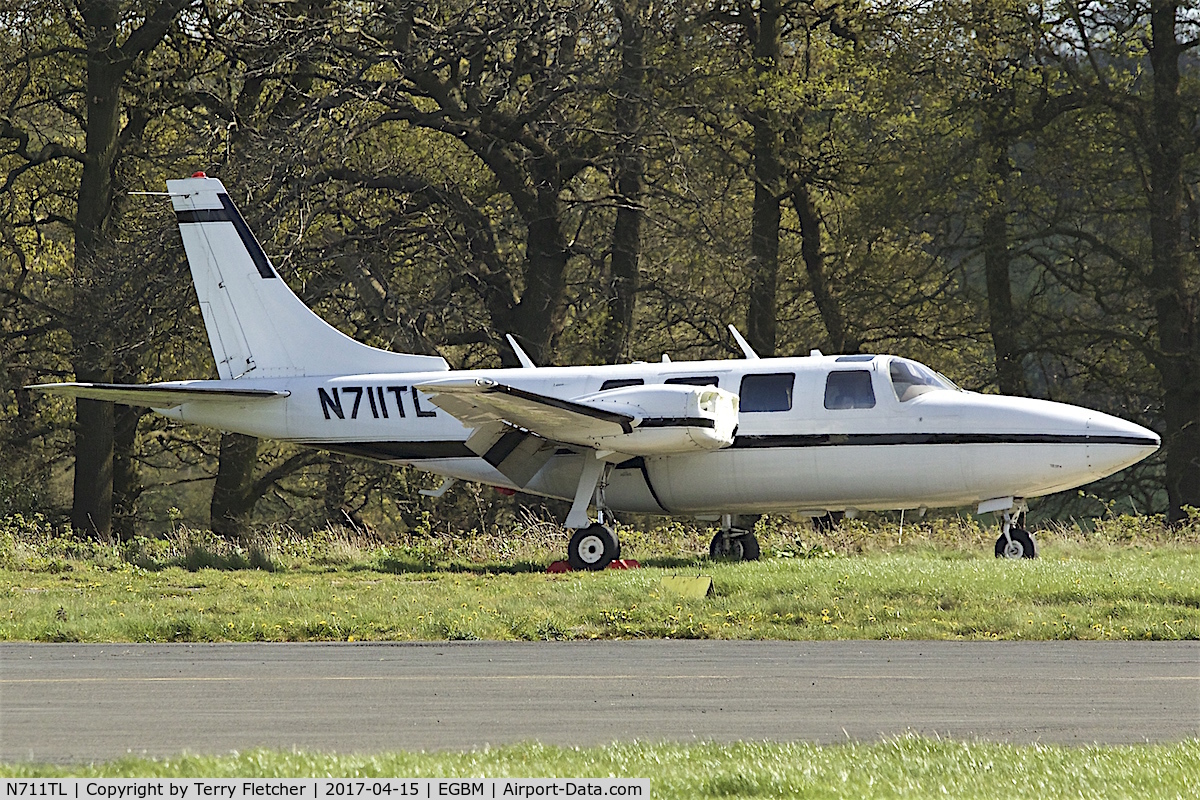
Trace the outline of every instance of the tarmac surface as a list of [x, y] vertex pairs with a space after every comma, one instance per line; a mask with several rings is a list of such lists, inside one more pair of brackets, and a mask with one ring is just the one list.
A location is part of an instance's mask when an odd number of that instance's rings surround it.
[[932, 736], [1023, 743], [1129, 743], [1171, 741], [1200, 736], [1200, 643], [1194, 642], [816, 642], [609, 641], [569, 643], [133, 644], [0, 644], [0, 760], [72, 763], [135, 755], [220, 754], [257, 747], [347, 752], [464, 749], [534, 740], [557, 745], [601, 745], [617, 741], [870, 741], [911, 732]]

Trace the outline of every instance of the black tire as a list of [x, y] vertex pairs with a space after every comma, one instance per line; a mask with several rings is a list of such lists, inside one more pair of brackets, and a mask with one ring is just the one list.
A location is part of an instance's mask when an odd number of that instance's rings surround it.
[[1036, 541], [1029, 532], [1022, 528], [1014, 527], [1010, 529], [1007, 539], [1003, 534], [997, 539], [995, 547], [995, 557], [1001, 558], [1020, 559], [1018, 558], [1032, 559], [1038, 557], [1038, 549]]
[[756, 537], [753, 533], [747, 533], [739, 537], [742, 547], [742, 561], [756, 561], [760, 559], [761, 553], [760, 545]]
[[714, 560], [747, 561], [759, 560], [761, 553], [759, 542], [753, 533], [732, 534], [722, 531], [716, 534], [710, 544], [710, 558]]
[[597, 523], [576, 531], [571, 537], [568, 547], [568, 563], [573, 570], [581, 571], [588, 570], [596, 571], [605, 569], [619, 554], [619, 544], [613, 531], [607, 527]]
[[613, 559], [614, 561], [622, 559], [622, 545], [616, 531], [605, 526], [615, 542], [615, 549]]

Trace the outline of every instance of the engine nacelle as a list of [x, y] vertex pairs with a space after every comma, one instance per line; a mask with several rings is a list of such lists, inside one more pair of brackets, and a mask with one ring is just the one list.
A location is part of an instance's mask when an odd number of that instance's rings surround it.
[[632, 455], [653, 455], [720, 449], [732, 445], [738, 425], [739, 396], [713, 386], [669, 385], [630, 386], [594, 393], [575, 398], [573, 402], [635, 416], [632, 432], [594, 438], [591, 444], [599, 449], [608, 449]]

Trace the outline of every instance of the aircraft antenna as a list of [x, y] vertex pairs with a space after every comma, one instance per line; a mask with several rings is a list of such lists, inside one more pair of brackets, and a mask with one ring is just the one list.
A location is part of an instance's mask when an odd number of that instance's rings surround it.
[[515, 339], [511, 334], [504, 334], [507, 340], [514, 351], [522, 367], [522, 368], [533, 369], [538, 367], [519, 345]]
[[747, 359], [758, 359], [759, 357], [745, 338], [740, 333], [733, 324], [729, 324], [728, 328]]

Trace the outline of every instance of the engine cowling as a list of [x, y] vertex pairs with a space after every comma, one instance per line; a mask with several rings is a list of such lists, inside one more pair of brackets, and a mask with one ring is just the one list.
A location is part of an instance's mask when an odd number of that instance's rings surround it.
[[599, 449], [608, 449], [632, 455], [656, 455], [721, 449], [732, 444], [737, 430], [739, 398], [736, 394], [711, 386], [669, 385], [630, 386], [594, 393], [575, 398], [573, 402], [634, 416], [635, 420], [631, 432], [593, 438], [591, 444]]

